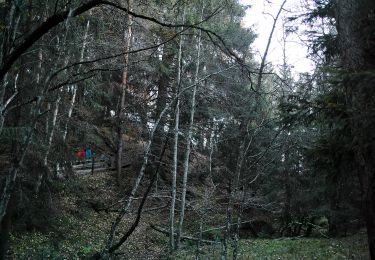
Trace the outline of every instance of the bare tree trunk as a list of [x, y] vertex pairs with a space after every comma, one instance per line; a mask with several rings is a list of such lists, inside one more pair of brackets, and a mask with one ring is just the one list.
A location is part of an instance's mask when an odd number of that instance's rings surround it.
[[38, 96], [36, 100], [34, 108], [30, 111], [31, 122], [26, 133], [24, 140], [14, 158], [12, 162], [11, 166], [5, 179], [5, 183], [3, 189], [0, 201], [0, 222], [2, 221], [6, 213], [7, 207], [11, 196], [13, 192], [18, 174], [21, 168], [33, 138], [40, 115], [43, 103], [48, 92], [51, 82], [51, 75], [44, 80], [42, 90]]
[[[137, 216], [131, 227], [129, 229], [121, 238], [118, 243], [112, 246], [108, 249], [108, 253], [112, 253], [118, 249], [131, 235], [134, 232], [140, 221], [143, 208], [144, 205], [155, 181], [156, 181], [157, 175], [158, 172], [162, 163], [163, 158], [168, 142], [169, 138], [169, 134], [168, 134], [164, 142], [163, 147], [159, 156], [159, 163], [155, 171], [152, 176], [149, 184], [145, 193], [144, 194], [140, 204], [138, 208], [137, 215]], [[99, 254], [99, 259], [103, 256]]]
[[[4, 59], [4, 55], [6, 56], [10, 50], [9, 48], [12, 46], [12, 42], [14, 42], [17, 34], [19, 23], [21, 16], [16, 17], [16, 6], [14, 1], [12, 1], [12, 4], [9, 10], [9, 16], [7, 20], [7, 28], [3, 34], [1, 46], [0, 51], [0, 64], [3, 64]], [[19, 75], [19, 73], [16, 74], [14, 86], [15, 86], [15, 92], [8, 100], [4, 102], [4, 98], [7, 86], [8, 74], [9, 73], [5, 73], [3, 78], [0, 82], [1, 86], [0, 93], [0, 135], [2, 132], [3, 128], [6, 114], [6, 110], [11, 101], [15, 98], [18, 93], [17, 88], [17, 82]]]
[[241, 228], [243, 209], [244, 205], [246, 196], [245, 187], [243, 184], [242, 195], [242, 197], [239, 211], [238, 212], [236, 227], [234, 240], [233, 259], [234, 260], [236, 260], [238, 256], [239, 250], [240, 229]]
[[226, 220], [224, 236], [222, 246], [221, 256], [221, 260], [226, 260], [228, 255], [228, 244], [230, 236], [231, 225], [232, 221], [232, 213], [233, 209], [231, 208], [233, 204], [232, 191], [232, 180], [229, 180], [229, 184], [228, 191], [229, 201], [228, 201], [226, 213], [227, 213]]
[[212, 176], [212, 159], [214, 148], [214, 141], [215, 133], [214, 126], [215, 128], [215, 123], [213, 120], [212, 125], [212, 127], [210, 135], [209, 144], [209, 175]]
[[[157, 84], [157, 96], [154, 118], [155, 122], [159, 117], [165, 106], [168, 101], [168, 88], [170, 84], [171, 79], [169, 74], [164, 71], [159, 67], [160, 75]], [[163, 118], [160, 122], [155, 134], [155, 139], [153, 145], [151, 154], [153, 154], [152, 161], [152, 165], [157, 165], [157, 159], [155, 155], [160, 154], [161, 147], [164, 134], [164, 128], [166, 120]], [[168, 64], [168, 70], [169, 70], [174, 58], [174, 52], [168, 53], [167, 54], [167, 50], [163, 50], [162, 57], [162, 63]], [[158, 173], [158, 178], [165, 179], [164, 167], [161, 167], [159, 175]]]
[[[189, 162], [191, 150], [191, 143], [194, 121], [195, 109], [196, 93], [198, 84], [200, 63], [201, 38], [201, 31], [199, 31], [197, 42], [197, 53], [196, 68], [194, 80], [195, 85], [194, 85], [191, 99], [191, 103], [190, 118], [187, 138], [186, 143], [186, 148], [184, 160], [183, 177], [182, 192], [181, 196], [180, 215], [179, 221], [177, 229], [176, 245], [176, 249], [180, 248], [179, 247], [180, 239], [182, 231], [184, 218], [186, 199], [187, 183], [189, 167]], [[203, 7], [202, 12], [203, 14]]]
[[[249, 137], [249, 133], [247, 129], [247, 124], [246, 126], [243, 122], [240, 127], [240, 136], [243, 136], [239, 149], [238, 153], [238, 157], [236, 165], [235, 172], [233, 180], [231, 180], [228, 195], [229, 193], [229, 200], [227, 208], [227, 220], [224, 240], [231, 238], [231, 233], [232, 219], [234, 207], [235, 197], [239, 190], [239, 186], [241, 179], [241, 174], [243, 163], [247, 154], [253, 139], [253, 137]], [[225, 251], [225, 257], [227, 257], [227, 248]], [[225, 241], [226, 247], [229, 241]], [[224, 251], [223, 254], [224, 256]]]
[[[160, 123], [162, 119], [165, 114], [176, 100], [175, 99], [168, 103], [160, 113], [159, 116], [155, 122], [153, 127], [150, 132], [148, 141], [145, 147], [143, 162], [140, 170], [134, 184], [130, 195], [126, 203], [124, 203], [123, 207], [114, 221], [111, 228], [106, 246], [103, 252], [103, 256], [113, 244], [114, 234], [119, 224], [123, 218], [128, 212], [132, 204], [135, 195], [143, 178], [145, 171], [149, 158], [151, 150], [151, 146], [153, 142], [155, 133], [158, 128]], [[179, 92], [179, 96], [175, 98], [177, 98], [186, 91], [196, 84], [186, 87], [181, 91]]]
[[[72, 86], [72, 97], [70, 102], [69, 105], [67, 120], [67, 121], [64, 128], [62, 137], [63, 143], [66, 139], [68, 130], [68, 124], [73, 112], [74, 107], [76, 99], [77, 91], [77, 86], [75, 85]], [[83, 38], [82, 47], [80, 55], [79, 62], [81, 62], [84, 60], [84, 56], [86, 48], [88, 35], [89, 30], [90, 26], [90, 20], [88, 20], [86, 24], [86, 26], [85, 33]], [[79, 65], [78, 68], [78, 72], [80, 71], [81, 65]]]
[[229, 195], [229, 199], [227, 207], [227, 217], [225, 233], [224, 240], [224, 246], [222, 255], [222, 259], [226, 259], [227, 258], [228, 250], [228, 241], [231, 236], [231, 231], [233, 212], [234, 204], [235, 200], [235, 196], [237, 192], [240, 179], [242, 164], [246, 153], [245, 148], [246, 137], [244, 137], [239, 148], [239, 153], [237, 161], [235, 173], [234, 177], [234, 181], [231, 180], [228, 194]]
[[170, 107], [171, 103], [166, 105], [164, 109], [161, 112], [153, 127], [150, 132], [149, 139], [146, 145], [143, 158], [143, 162], [137, 177], [134, 184], [130, 195], [128, 199], [124, 204], [121, 210], [116, 218], [112, 224], [106, 246], [103, 253], [104, 255], [112, 245], [113, 243], [115, 231], [123, 218], [128, 212], [131, 206], [136, 193], [143, 178], [145, 171], [149, 158], [152, 143], [153, 143], [154, 136], [156, 129], [157, 129], [161, 119]]
[[[53, 110], [53, 116], [51, 124], [51, 128], [50, 132], [48, 136], [47, 142], [47, 147], [43, 160], [43, 165], [46, 169], [48, 166], [48, 158], [50, 151], [53, 139], [57, 121], [57, 117], [59, 109], [60, 101], [61, 97], [59, 92], [56, 102], [55, 100], [54, 112]], [[40, 192], [39, 191], [42, 181], [43, 177], [43, 172], [45, 171], [43, 171], [39, 173], [37, 181], [34, 190], [36, 194]]]
[[[179, 99], [178, 97], [176, 103], [177, 101], [175, 112], [175, 118], [174, 137], [173, 158], [172, 180], [171, 185], [171, 202], [169, 220], [169, 231], [170, 233], [169, 238], [169, 242], [170, 250], [173, 251], [175, 247], [174, 238], [174, 221], [175, 223], [174, 217], [175, 213], [176, 195], [176, 185], [178, 166], [178, 146], [179, 124]], [[178, 96], [178, 92], [177, 91], [176, 96]], [[181, 44], [180, 42], [180, 46], [181, 48]]]
[[[181, 82], [182, 58], [182, 53], [183, 39], [181, 35], [180, 38], [178, 56], [178, 63], [176, 91], [176, 99], [175, 120], [174, 137], [173, 160], [172, 178], [171, 189], [171, 203], [169, 220], [170, 230], [170, 236], [169, 234], [170, 242], [169, 240], [170, 246], [170, 250], [173, 251], [177, 246], [177, 239], [175, 245], [174, 236], [175, 232], [174, 231], [175, 214], [176, 194], [176, 185], [178, 166], [178, 147], [179, 125], [179, 118], [180, 114], [179, 107], [179, 93]], [[185, 20], [185, 14], [186, 10], [184, 7], [183, 18], [183, 24]]]
[[[124, 146], [123, 136], [125, 116], [125, 103], [126, 93], [128, 82], [129, 60], [129, 53], [128, 53], [131, 48], [132, 40], [132, 16], [128, 13], [127, 17], [128, 21], [128, 32], [126, 45], [125, 50], [125, 54], [124, 58], [125, 66], [123, 71], [121, 89], [121, 100], [119, 105], [118, 114], [118, 126], [117, 137], [118, 141], [117, 154], [117, 181], [118, 185], [120, 185], [122, 174], [123, 145]], [[127, 1], [129, 11], [132, 11], [131, 6], [131, 0]]]
[[17, 73], [15, 77], [14, 84], [14, 92], [4, 103], [4, 98], [7, 82], [7, 75], [5, 75], [5, 76], [2, 88], [0, 94], [0, 135], [2, 132], [3, 128], [6, 114], [6, 110], [9, 105], [18, 94], [17, 83], [19, 75], [19, 73]]
[[6, 215], [1, 223], [0, 230], [1, 234], [0, 239], [0, 260], [7, 259], [7, 255], [9, 244], [9, 240], [10, 236], [9, 235], [11, 231], [12, 219], [12, 217], [16, 207], [15, 196], [15, 194], [13, 194], [10, 199], [8, 206]]
[[277, 22], [285, 4], [287, 0], [284, 0], [281, 5], [277, 14], [276, 17], [273, 18], [273, 24], [268, 40], [265, 51], [262, 58], [260, 67], [258, 73], [257, 83], [255, 89], [257, 91], [256, 96], [256, 105], [257, 107], [260, 106], [260, 93], [263, 76], [264, 70], [266, 63], [266, 61], [269, 50], [273, 36], [276, 26]]
[[46, 88], [40, 97], [37, 101], [32, 113], [33, 121], [29, 127], [26, 135], [25, 140], [21, 146], [19, 151], [14, 159], [6, 177], [5, 182], [2, 193], [0, 203], [0, 222], [2, 222], [7, 210], [8, 204], [14, 188], [16, 182], [17, 176], [19, 172], [24, 160], [27, 153], [33, 137], [35, 129], [38, 119], [40, 107], [42, 100], [45, 94]]
[[363, 205], [364, 205], [363, 213], [366, 221], [370, 258], [375, 260], [375, 166], [374, 162], [375, 146], [375, 136], [374, 132], [375, 124], [373, 112], [374, 110], [374, 93], [375, 75], [367, 73], [374, 70], [375, 66], [375, 53], [374, 49], [375, 35], [372, 33], [374, 29], [374, 23], [375, 3], [371, 0], [359, 0], [357, 1], [349, 0], [334, 1], [335, 14], [341, 62], [342, 67], [349, 72], [346, 79], [342, 82], [347, 90], [346, 99], [349, 113], [351, 132], [354, 142], [352, 145], [355, 153], [355, 160], [361, 187]]
[[200, 216], [199, 233], [197, 243], [196, 253], [195, 256], [195, 260], [199, 260], [200, 258], [201, 245], [203, 232], [203, 217], [201, 214]]
[[[74, 85], [70, 86], [72, 89], [72, 95], [68, 108], [68, 113], [62, 136], [62, 141], [65, 142], [67, 137], [68, 129], [69, 122], [72, 116], [76, 100], [77, 94], [77, 85]], [[90, 25], [90, 20], [88, 20], [86, 24], [85, 32], [84, 34], [81, 51], [79, 59], [79, 62], [83, 62], [85, 54], [86, 47], [87, 45], [87, 41]], [[56, 168], [58, 172], [60, 167], [60, 166], [57, 163]], [[77, 70], [80, 71], [81, 65], [79, 65]], [[69, 87], [68, 90], [69, 92]]]

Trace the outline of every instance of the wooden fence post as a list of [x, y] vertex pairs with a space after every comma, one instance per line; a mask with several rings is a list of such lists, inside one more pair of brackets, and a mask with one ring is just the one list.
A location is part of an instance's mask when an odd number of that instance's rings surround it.
[[95, 158], [93, 154], [91, 157], [92, 159], [91, 172], [92, 176], [94, 174], [95, 162]]

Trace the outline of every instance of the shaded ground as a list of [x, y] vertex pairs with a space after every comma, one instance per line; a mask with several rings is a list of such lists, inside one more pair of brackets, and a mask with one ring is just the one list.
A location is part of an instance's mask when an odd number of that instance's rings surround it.
[[[92, 175], [80, 176], [70, 181], [57, 184], [59, 192], [54, 196], [53, 200], [60, 213], [50, 222], [54, 223], [48, 232], [41, 232], [33, 231], [25, 233], [13, 233], [11, 240], [11, 255], [13, 259], [80, 259], [102, 249], [107, 237], [111, 223], [117, 213], [110, 211], [118, 209], [118, 207], [111, 208], [109, 213], [101, 209], [113, 204], [123, 197], [123, 192], [116, 188], [115, 179], [110, 172], [103, 172]], [[354, 236], [336, 239], [271, 239], [241, 240], [240, 259], [368, 259], [366, 233], [361, 233]], [[168, 237], [151, 229], [150, 224], [164, 225], [167, 223], [168, 209], [168, 196], [160, 190], [157, 198], [151, 196], [145, 206], [145, 212], [138, 227], [127, 243], [120, 248], [115, 258], [120, 259], [193, 259], [196, 252], [195, 242], [184, 242], [181, 253], [170, 255], [166, 246], [168, 242]], [[216, 227], [225, 222], [225, 215], [212, 210], [204, 216], [205, 228]], [[193, 209], [187, 211], [186, 232], [194, 235], [198, 229], [199, 219]], [[201, 253], [201, 259], [220, 259], [220, 245], [204, 247]], [[119, 230], [122, 234], [126, 231], [136, 214], [132, 214], [124, 222]], [[214, 240], [221, 236], [221, 231], [215, 230], [206, 238]], [[124, 182], [130, 185], [133, 181], [129, 178]], [[137, 204], [135, 202], [133, 212], [135, 212]], [[126, 193], [129, 187], [123, 189]], [[147, 211], [154, 208], [160, 209]]]
[[[96, 211], [114, 203], [121, 197], [122, 193], [115, 189], [111, 189], [108, 187], [116, 187], [115, 183], [115, 178], [108, 172], [97, 173], [93, 176], [89, 175], [76, 178], [68, 183], [61, 183], [60, 192], [54, 199], [59, 206], [61, 214], [55, 220], [50, 232], [41, 232], [13, 233], [11, 240], [11, 254], [13, 259], [80, 259], [102, 249], [108, 235], [111, 223], [117, 213], [115, 212]], [[146, 222], [158, 223], [153, 216], [153, 212], [148, 213], [146, 212], [143, 216], [142, 220], [138, 228], [124, 247], [119, 250], [119, 259], [125, 258], [130, 259], [157, 259], [163, 250], [162, 246], [167, 242], [165, 235], [153, 233]], [[128, 226], [131, 221], [129, 217], [121, 226], [120, 232], [126, 232]], [[133, 213], [130, 217], [136, 217]], [[151, 204], [147, 203], [146, 208]]]
[[[240, 249], [238, 259], [265, 259], [269, 260], [288, 259], [293, 259], [297, 260], [304, 259], [319, 259], [323, 260], [334, 259], [369, 259], [366, 234], [363, 232], [356, 235], [343, 238], [334, 238], [330, 239], [320, 238], [280, 239], [268, 239], [242, 240]], [[201, 253], [201, 259], [220, 259], [220, 246], [214, 247], [204, 247]], [[194, 248], [189, 249], [176, 255], [173, 259], [193, 259], [192, 256], [196, 253]]]

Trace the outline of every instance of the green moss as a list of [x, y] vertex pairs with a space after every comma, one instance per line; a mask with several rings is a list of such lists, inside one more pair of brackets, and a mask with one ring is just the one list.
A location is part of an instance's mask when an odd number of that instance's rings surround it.
[[[367, 246], [367, 242], [365, 234], [359, 234], [354, 236], [337, 239], [326, 239], [318, 238], [310, 239], [306, 238], [294, 239], [279, 239], [281, 240], [271, 239], [241, 240], [238, 259], [260, 259], [269, 260], [286, 259], [290, 260], [309, 259], [325, 260], [354, 259], [369, 259]], [[207, 246], [203, 250], [203, 259], [220, 259], [220, 253], [221, 251], [220, 246], [211, 247]], [[193, 246], [174, 255], [174, 259], [193, 259], [196, 250]], [[228, 253], [232, 256], [232, 250]]]

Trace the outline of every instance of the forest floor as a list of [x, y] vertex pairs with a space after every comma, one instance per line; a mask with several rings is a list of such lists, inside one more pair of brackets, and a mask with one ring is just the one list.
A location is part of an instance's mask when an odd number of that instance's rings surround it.
[[[285, 259], [289, 260], [293, 259], [297, 260], [304, 259], [319, 259], [323, 260], [332, 259], [353, 259], [357, 260], [362, 259], [369, 259], [367, 251], [367, 242], [365, 233], [360, 233], [358, 234], [342, 238], [309, 238], [287, 239], [265, 239], [241, 240], [239, 252], [237, 259], [259, 259], [276, 260]], [[201, 259], [220, 259], [220, 248], [204, 247], [200, 254]], [[181, 252], [173, 258], [176, 259], [194, 259], [193, 256], [197, 254], [197, 250], [192, 248]]]
[[[106, 240], [111, 223], [117, 213], [100, 210], [114, 203], [120, 198], [121, 192], [116, 188], [115, 179], [109, 171], [90, 175], [77, 177], [67, 182], [61, 182], [54, 188], [58, 191], [51, 200], [58, 209], [48, 220], [49, 226], [43, 231], [32, 230], [27, 232], [13, 232], [11, 238], [11, 258], [16, 259], [81, 259], [101, 250]], [[363, 231], [357, 234], [341, 238], [260, 239], [242, 240], [240, 244], [239, 259], [368, 259], [366, 235]], [[149, 224], [165, 226], [167, 222], [168, 207], [162, 207], [167, 204], [168, 199], [150, 198], [145, 206], [146, 211], [142, 214], [142, 218], [138, 227], [131, 237], [118, 251], [115, 258], [120, 259], [194, 259], [197, 252], [195, 242], [184, 242], [181, 251], [175, 254], [168, 254], [168, 237], [152, 229]], [[204, 246], [199, 253], [202, 259], [219, 259], [220, 253], [220, 245]], [[196, 217], [191, 216], [188, 210], [186, 226], [187, 233], [194, 234], [199, 223]], [[132, 214], [121, 225], [117, 237], [126, 232], [136, 215]], [[214, 222], [222, 223], [224, 216], [215, 215], [210, 217], [212, 221], [204, 227], [212, 227]], [[158, 211], [148, 210], [156, 207], [162, 209]], [[215, 239], [215, 234], [211, 234], [211, 238]], [[136, 213], [136, 207], [132, 210]]]

